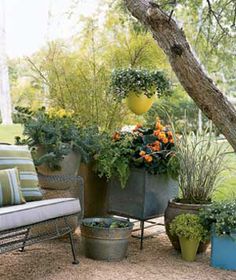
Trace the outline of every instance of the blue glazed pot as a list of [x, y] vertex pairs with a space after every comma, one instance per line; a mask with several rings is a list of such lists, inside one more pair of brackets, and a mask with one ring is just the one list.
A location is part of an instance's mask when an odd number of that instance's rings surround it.
[[211, 237], [211, 266], [218, 268], [229, 270], [236, 270], [236, 238], [235, 234], [229, 235], [224, 234], [226, 235], [218, 236], [213, 230]]

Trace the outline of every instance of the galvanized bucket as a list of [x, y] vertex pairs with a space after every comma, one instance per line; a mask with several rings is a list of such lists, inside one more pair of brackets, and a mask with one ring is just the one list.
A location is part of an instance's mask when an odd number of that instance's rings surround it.
[[[110, 218], [87, 218], [82, 221], [81, 228], [81, 237], [83, 249], [84, 253], [86, 257], [98, 260], [114, 261], [118, 261], [123, 259], [127, 254], [128, 240], [131, 235], [132, 227], [133, 229], [133, 224], [124, 219]], [[89, 226], [88, 224], [92, 222], [104, 222], [109, 223], [113, 221], [124, 221], [128, 223], [128, 226], [124, 228], [104, 228]]]

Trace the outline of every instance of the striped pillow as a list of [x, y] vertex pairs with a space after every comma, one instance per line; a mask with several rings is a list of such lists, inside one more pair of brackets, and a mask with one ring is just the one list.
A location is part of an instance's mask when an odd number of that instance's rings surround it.
[[5, 169], [17, 167], [19, 174], [20, 182], [22, 190], [23, 195], [26, 201], [33, 201], [42, 199], [42, 194], [38, 184], [38, 179], [37, 175], [31, 155], [31, 154], [27, 146], [7, 145], [0, 145], [0, 170]]
[[25, 203], [25, 201], [22, 192], [21, 193], [20, 182], [18, 172], [16, 168], [12, 168], [14, 169], [9, 169], [1, 170], [0, 173], [0, 207], [5, 206], [12, 205], [16, 205], [20, 204]]

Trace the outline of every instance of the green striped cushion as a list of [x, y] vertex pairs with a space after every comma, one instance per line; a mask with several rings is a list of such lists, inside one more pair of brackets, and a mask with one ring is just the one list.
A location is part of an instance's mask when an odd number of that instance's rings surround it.
[[7, 145], [0, 145], [0, 170], [4, 169], [17, 167], [19, 174], [20, 182], [22, 190], [23, 195], [26, 201], [33, 201], [42, 199], [42, 194], [38, 184], [38, 179], [37, 175], [31, 155], [31, 154], [27, 146]]
[[18, 172], [16, 168], [12, 168], [14, 169], [10, 169], [0, 170], [0, 207], [5, 206], [12, 205], [16, 205], [20, 204], [25, 203], [25, 201], [22, 192], [21, 193], [20, 182]]

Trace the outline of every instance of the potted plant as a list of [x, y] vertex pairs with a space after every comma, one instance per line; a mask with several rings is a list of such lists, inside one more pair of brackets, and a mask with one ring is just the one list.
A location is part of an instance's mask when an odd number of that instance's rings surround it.
[[127, 252], [128, 244], [128, 240], [131, 235], [133, 224], [128, 221], [123, 219], [113, 218], [87, 218], [82, 221], [81, 228], [81, 233], [82, 243], [84, 251], [86, 257], [99, 260], [115, 261], [122, 260], [126, 256]]
[[236, 199], [231, 201], [216, 202], [206, 208], [201, 210], [199, 214], [203, 224], [211, 234], [211, 264], [213, 267], [227, 269], [232, 270], [236, 270], [236, 207]]
[[[175, 249], [180, 250], [179, 240], [177, 236], [171, 234], [169, 227], [171, 222], [177, 215], [185, 213], [192, 213], [197, 214], [201, 208], [208, 206], [212, 201], [213, 194], [221, 178], [221, 172], [225, 169], [224, 160], [224, 152], [222, 146], [215, 141], [210, 132], [209, 133], [205, 132], [200, 136], [193, 133], [187, 133], [186, 127], [181, 136], [182, 137], [177, 138], [174, 133], [175, 143], [175, 150], [176, 154], [174, 159], [179, 166], [178, 182], [180, 190], [180, 196], [168, 202], [168, 206], [165, 212], [165, 222], [166, 232]], [[209, 242], [201, 242], [199, 248], [199, 252], [205, 251]]]
[[131, 111], [139, 116], [149, 110], [153, 103], [156, 95], [160, 96], [169, 93], [170, 85], [163, 72], [159, 71], [152, 71], [145, 69], [136, 69], [129, 68], [125, 69], [119, 69], [113, 70], [111, 77], [111, 90], [114, 95], [120, 100], [125, 99], [128, 106]]
[[176, 196], [178, 192], [178, 186], [176, 181], [172, 177], [176, 176], [177, 170], [174, 161], [169, 160], [174, 156], [174, 141], [172, 133], [168, 127], [163, 126], [159, 120], [155, 125], [147, 127], [138, 124], [133, 131], [129, 132], [118, 131], [114, 133], [113, 137], [107, 136], [106, 140], [101, 144], [101, 148], [95, 156], [97, 171], [100, 176], [104, 176], [109, 180], [108, 197], [108, 212], [123, 216], [136, 218], [142, 221], [161, 215], [162, 215], [167, 205], [168, 200]]
[[181, 251], [182, 258], [187, 261], [194, 261], [196, 258], [196, 254], [199, 246], [199, 242], [205, 238], [207, 234], [207, 232], [204, 228], [198, 215], [194, 214], [182, 214], [175, 217], [170, 224], [170, 231], [173, 235], [177, 235], [179, 239], [180, 243]]
[[45, 106], [35, 111], [32, 111], [27, 108], [17, 107], [18, 115], [24, 126], [23, 135], [27, 137], [23, 140], [16, 136], [17, 144], [26, 144], [31, 148], [35, 164], [39, 173], [46, 175], [56, 175], [60, 174], [73, 175], [77, 174], [81, 159], [87, 161], [87, 155], [84, 148], [84, 145], [80, 138], [80, 130], [77, 125], [72, 113], [67, 112], [63, 109], [58, 111], [52, 110], [46, 111]]

